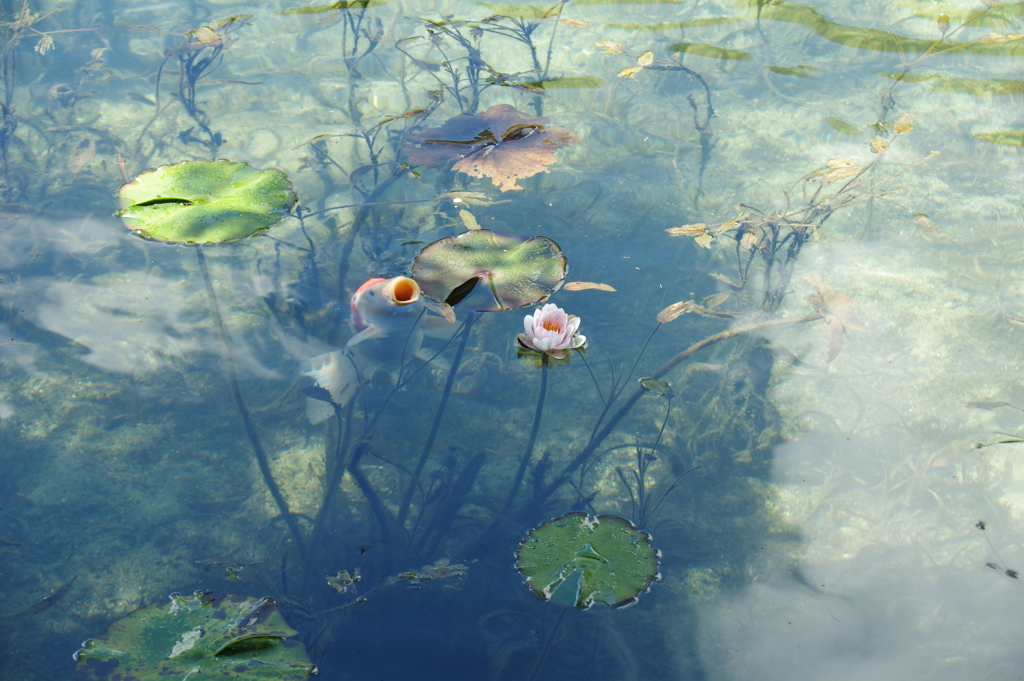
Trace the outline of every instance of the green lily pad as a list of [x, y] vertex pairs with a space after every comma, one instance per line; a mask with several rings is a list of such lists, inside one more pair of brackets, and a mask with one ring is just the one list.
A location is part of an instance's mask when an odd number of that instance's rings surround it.
[[466, 297], [479, 282], [486, 284], [486, 292], [472, 301], [476, 311], [492, 311], [509, 310], [544, 301], [559, 288], [567, 273], [567, 261], [558, 245], [551, 239], [541, 236], [531, 238], [501, 235], [489, 230], [477, 229], [436, 241], [422, 249], [414, 261], [411, 275], [428, 297], [453, 306]]
[[121, 186], [117, 194], [121, 209], [117, 214], [131, 231], [143, 237], [175, 243], [198, 244], [220, 243], [245, 238], [264, 231], [287, 215], [297, 201], [297, 196], [286, 174], [274, 169], [258, 170], [249, 167], [246, 162], [216, 161], [189, 161], [163, 166], [140, 174], [131, 182]]
[[166, 679], [205, 678], [229, 679], [233, 678], [299, 681], [317, 673], [300, 642], [288, 639], [298, 633], [288, 627], [272, 599], [237, 596], [215, 596], [208, 592], [197, 592], [187, 597], [172, 593], [169, 604], [159, 604], [137, 610], [111, 625], [103, 639], [89, 639], [76, 654], [76, 681], [162, 681]]
[[658, 571], [660, 552], [650, 546], [651, 537], [624, 518], [604, 514], [592, 519], [585, 513], [574, 512], [544, 523], [530, 531], [517, 550], [517, 568], [526, 578], [527, 585], [541, 598], [562, 604], [583, 608], [599, 603], [619, 608], [635, 603], [640, 593], [646, 592], [652, 582], [660, 578]]

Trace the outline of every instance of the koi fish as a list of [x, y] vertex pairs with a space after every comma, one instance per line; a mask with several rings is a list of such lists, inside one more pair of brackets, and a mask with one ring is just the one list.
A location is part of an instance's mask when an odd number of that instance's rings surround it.
[[[351, 298], [351, 327], [355, 333], [348, 341], [345, 349], [319, 355], [306, 362], [302, 375], [312, 378], [315, 385], [328, 390], [334, 403], [343, 406], [347, 405], [361, 383], [381, 371], [395, 375], [409, 358], [415, 357], [430, 362], [434, 354], [422, 346], [424, 336], [449, 338], [457, 328], [442, 318], [426, 317], [419, 284], [409, 277], [399, 276], [390, 279], [372, 278], [358, 288]], [[314, 426], [333, 415], [333, 407], [324, 401], [307, 397], [306, 415]]]

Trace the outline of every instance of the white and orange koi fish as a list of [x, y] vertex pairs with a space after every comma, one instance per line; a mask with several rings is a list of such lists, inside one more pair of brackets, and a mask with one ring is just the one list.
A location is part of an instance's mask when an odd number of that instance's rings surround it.
[[[316, 356], [305, 364], [302, 375], [312, 378], [315, 385], [328, 390], [333, 401], [342, 407], [348, 404], [359, 385], [380, 371], [396, 374], [408, 359], [415, 357], [429, 362], [434, 354], [421, 346], [424, 336], [450, 338], [457, 326], [440, 317], [426, 317], [419, 284], [409, 277], [399, 276], [390, 279], [372, 278], [358, 288], [351, 298], [351, 327], [355, 333], [344, 349]], [[333, 407], [324, 401], [307, 397], [306, 415], [314, 425], [333, 415]]]

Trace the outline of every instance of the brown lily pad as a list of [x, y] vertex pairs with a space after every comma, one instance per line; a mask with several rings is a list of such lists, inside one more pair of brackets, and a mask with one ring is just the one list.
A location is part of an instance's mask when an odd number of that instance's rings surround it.
[[456, 161], [451, 169], [476, 177], [487, 177], [503, 191], [522, 190], [516, 181], [547, 171], [547, 166], [556, 162], [555, 149], [579, 142], [574, 131], [566, 128], [544, 125], [549, 118], [527, 116], [510, 105], [496, 105], [479, 114], [461, 114], [450, 119], [437, 128], [426, 129], [409, 136], [410, 147], [409, 163], [413, 166], [439, 167], [450, 161]]

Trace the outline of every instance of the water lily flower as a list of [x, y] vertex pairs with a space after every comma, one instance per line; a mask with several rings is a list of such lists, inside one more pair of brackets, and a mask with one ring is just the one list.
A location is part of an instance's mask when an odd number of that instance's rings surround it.
[[517, 339], [522, 347], [545, 354], [554, 359], [562, 361], [571, 350], [581, 348], [586, 343], [586, 337], [578, 333], [581, 320], [573, 315], [569, 315], [562, 309], [549, 302], [532, 315], [527, 315], [524, 320], [524, 333], [518, 335]]

